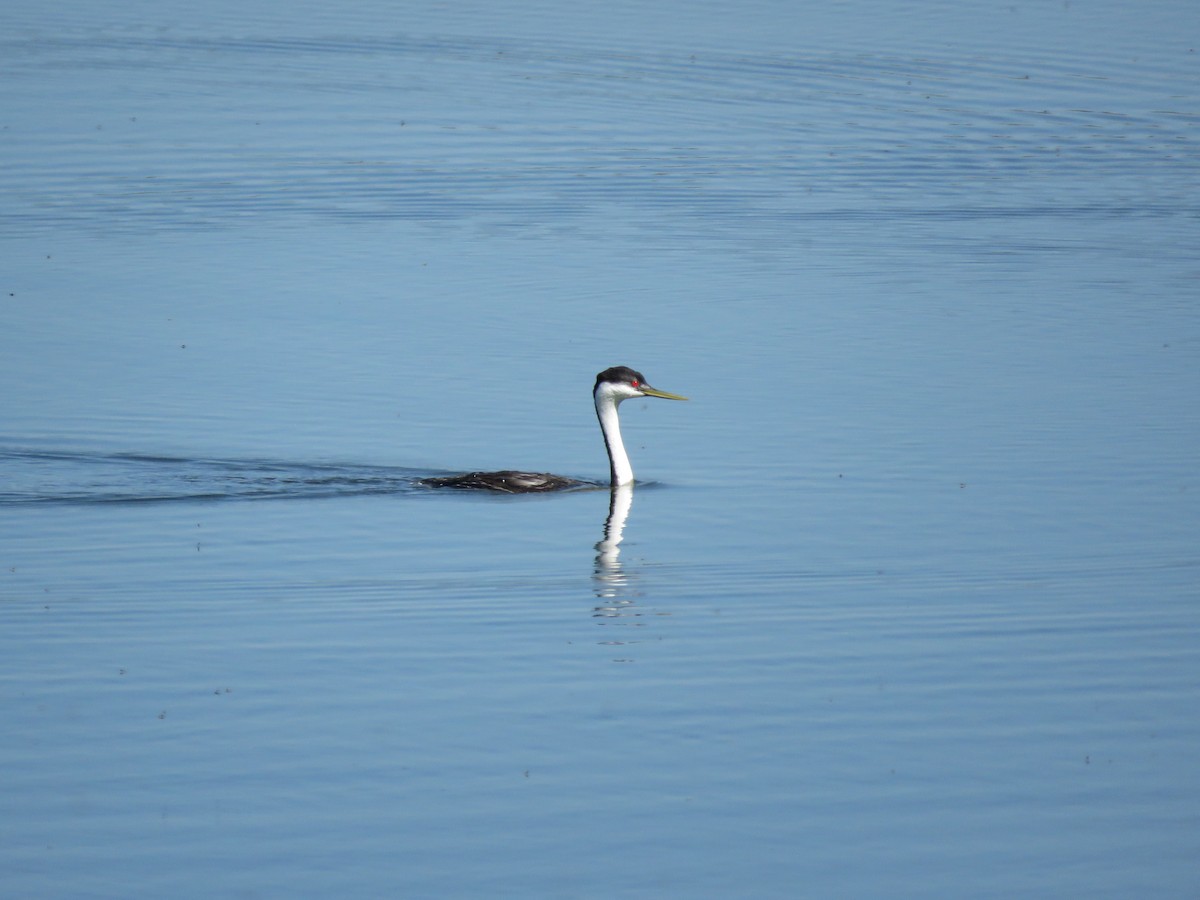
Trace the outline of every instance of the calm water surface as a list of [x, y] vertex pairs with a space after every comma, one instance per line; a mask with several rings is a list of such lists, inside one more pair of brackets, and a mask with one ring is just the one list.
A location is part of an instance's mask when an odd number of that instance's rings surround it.
[[[622, 5], [572, 12], [541, 2], [398, 12], [385, 5], [157, 4], [9, 4], [0, 16], [0, 411], [0, 865], [4, 896], [762, 896], [1196, 896], [1200, 731], [1200, 306], [1200, 61], [1194, 4], [839, 4], [819, 12], [762, 0], [733, 13], [716, 3]], [[446, 494], [417, 486], [429, 474], [512, 466], [601, 479], [608, 469], [588, 394], [596, 371], [626, 363], [692, 402], [628, 401], [621, 410], [638, 486], [531, 498]]]

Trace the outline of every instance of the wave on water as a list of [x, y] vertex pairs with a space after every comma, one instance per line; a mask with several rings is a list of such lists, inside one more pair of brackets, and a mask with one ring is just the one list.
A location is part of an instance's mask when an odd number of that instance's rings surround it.
[[310, 463], [274, 460], [193, 458], [139, 454], [60, 451], [0, 447], [0, 506], [27, 504], [78, 504], [321, 498], [414, 492], [420, 477], [429, 473], [397, 467], [336, 463]]

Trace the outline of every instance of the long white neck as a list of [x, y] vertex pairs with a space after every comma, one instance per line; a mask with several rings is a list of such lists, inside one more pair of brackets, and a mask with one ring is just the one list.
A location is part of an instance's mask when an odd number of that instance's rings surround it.
[[611, 481], [613, 487], [632, 483], [634, 479], [633, 471], [622, 440], [617, 409], [620, 400], [604, 390], [598, 390], [595, 395], [596, 410], [610, 459]]

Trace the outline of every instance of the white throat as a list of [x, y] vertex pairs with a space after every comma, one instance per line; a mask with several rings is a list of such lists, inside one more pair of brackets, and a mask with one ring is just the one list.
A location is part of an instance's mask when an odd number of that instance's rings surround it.
[[634, 481], [633, 471], [622, 440], [617, 409], [620, 402], [626, 398], [618, 396], [606, 385], [601, 385], [595, 392], [595, 402], [596, 410], [609, 455], [612, 481], [613, 486], [627, 485]]

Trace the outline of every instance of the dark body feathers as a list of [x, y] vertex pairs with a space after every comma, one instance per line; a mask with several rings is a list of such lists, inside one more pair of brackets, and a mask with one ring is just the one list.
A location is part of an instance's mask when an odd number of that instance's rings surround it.
[[421, 479], [420, 483], [428, 487], [468, 490], [488, 490], [506, 493], [528, 493], [558, 491], [581, 488], [595, 488], [597, 484], [547, 473], [533, 473], [506, 470], [490, 472], [472, 472], [459, 475]]

